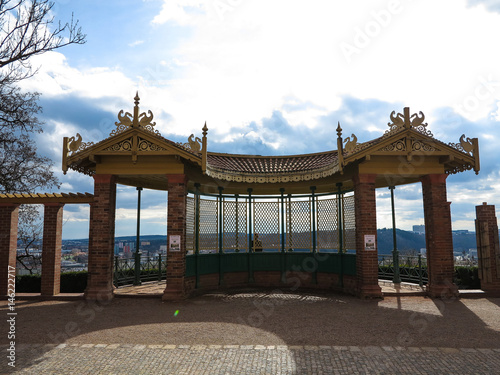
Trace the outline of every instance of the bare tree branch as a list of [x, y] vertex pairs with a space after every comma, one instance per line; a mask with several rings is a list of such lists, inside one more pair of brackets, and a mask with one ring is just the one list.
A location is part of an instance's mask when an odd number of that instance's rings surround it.
[[9, 0], [0, 1], [0, 48], [0, 83], [14, 83], [26, 78], [35, 73], [29, 61], [32, 56], [55, 50], [73, 44], [85, 44], [86, 36], [82, 31], [78, 21], [72, 17], [70, 22], [54, 24], [54, 18], [49, 14], [55, 3], [47, 0], [19, 0], [15, 1]]
[[[73, 44], [84, 44], [86, 36], [82, 32], [78, 22], [72, 17], [69, 23], [55, 23], [51, 11], [55, 3], [48, 0], [0, 0], [0, 193], [31, 193], [43, 189], [58, 187], [59, 182], [52, 170], [53, 162], [48, 158], [38, 155], [36, 145], [32, 137], [33, 132], [43, 132], [42, 123], [38, 118], [41, 108], [38, 104], [39, 93], [23, 93], [15, 84], [37, 73], [37, 68], [33, 68], [30, 61], [32, 57]], [[39, 211], [31, 206], [26, 206], [20, 210], [19, 240], [24, 251], [18, 258], [19, 263], [31, 271], [42, 260], [30, 253], [30, 248], [40, 240], [42, 235]]]

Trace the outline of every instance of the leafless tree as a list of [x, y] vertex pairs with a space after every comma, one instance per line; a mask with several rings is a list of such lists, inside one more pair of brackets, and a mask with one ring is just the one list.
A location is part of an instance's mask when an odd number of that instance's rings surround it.
[[22, 218], [18, 230], [18, 249], [21, 250], [17, 255], [16, 259], [19, 266], [26, 270], [31, 274], [35, 274], [40, 270], [42, 263], [42, 257], [38, 254], [33, 252], [31, 249], [38, 248], [42, 237], [43, 227], [39, 212], [40, 206], [30, 205], [20, 205], [20, 215]]
[[[32, 57], [73, 44], [84, 44], [86, 36], [82, 32], [78, 22], [73, 19], [66, 23], [56, 22], [52, 14], [53, 2], [46, 0], [0, 0], [0, 193], [30, 193], [60, 185], [52, 170], [53, 163], [50, 159], [39, 155], [32, 134], [43, 132], [43, 124], [38, 117], [42, 107], [38, 106], [39, 93], [21, 92], [17, 84], [21, 81], [35, 75], [39, 67], [33, 67], [31, 63]], [[38, 210], [34, 208], [21, 207], [20, 214], [19, 238], [27, 256], [29, 248], [41, 238], [41, 231], [38, 223], [40, 219]], [[27, 258], [22, 256], [21, 263]]]
[[55, 50], [71, 44], [84, 44], [86, 36], [82, 32], [77, 21], [72, 18], [70, 22], [55, 24], [51, 11], [55, 3], [47, 0], [0, 0], [0, 28], [2, 32], [0, 38], [0, 66], [2, 70], [0, 82], [2, 85], [15, 83], [27, 78], [35, 73], [29, 60], [32, 56]]

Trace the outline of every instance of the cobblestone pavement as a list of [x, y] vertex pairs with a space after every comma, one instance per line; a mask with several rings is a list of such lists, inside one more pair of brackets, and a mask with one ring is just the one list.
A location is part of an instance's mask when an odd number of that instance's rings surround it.
[[15, 369], [8, 366], [10, 352], [6, 319], [10, 312], [5, 301], [0, 301], [0, 314], [4, 323], [0, 325], [0, 374], [179, 374], [235, 374], [461, 374], [500, 374], [500, 298], [463, 299], [446, 301], [417, 296], [395, 297], [365, 301], [351, 296], [312, 292], [288, 292], [284, 290], [239, 290], [235, 291], [217, 291], [182, 301], [162, 302], [160, 298], [116, 298], [109, 302], [16, 300]]
[[174, 374], [178, 375], [205, 374], [215, 375], [252, 374], [412, 374], [500, 374], [500, 349], [446, 348], [424, 347], [330, 346], [291, 346], [235, 345], [151, 345], [113, 344], [61, 344], [57, 346], [49, 345], [25, 345], [18, 349], [17, 373], [38, 375], [49, 374]]

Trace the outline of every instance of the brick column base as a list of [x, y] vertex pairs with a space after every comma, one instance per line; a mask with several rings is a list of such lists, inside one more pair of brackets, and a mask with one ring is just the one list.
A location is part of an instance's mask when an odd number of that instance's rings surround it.
[[42, 265], [41, 288], [41, 295], [53, 296], [60, 293], [61, 256], [62, 236], [63, 208], [63, 204], [54, 203], [54, 204], [44, 204], [44, 225], [43, 230]]
[[[168, 175], [168, 202], [167, 225], [167, 274], [166, 287], [161, 300], [177, 300], [187, 298], [185, 277], [186, 267], [186, 207], [187, 185], [187, 177], [183, 174], [178, 175]], [[171, 240], [174, 236], [179, 236], [181, 242], [175, 247], [171, 247]]]
[[476, 236], [479, 264], [479, 276], [481, 280], [481, 289], [486, 292], [489, 296], [496, 297], [500, 297], [500, 252], [498, 228], [498, 224], [495, 212], [495, 206], [484, 203], [480, 206], [476, 206]]
[[0, 204], [0, 296], [4, 296], [8, 295], [9, 286], [9, 275], [15, 275], [16, 265], [17, 238], [18, 230], [18, 209], [19, 205], [15, 204]]
[[458, 296], [458, 290], [457, 286], [453, 284], [454, 268], [453, 245], [450, 206], [450, 202], [447, 202], [446, 187], [446, 174], [434, 174], [425, 176], [421, 178], [424, 206], [425, 230], [429, 282], [427, 286], [427, 292], [431, 297], [440, 298], [450, 298]]
[[[376, 205], [375, 186], [376, 174], [362, 174], [354, 177], [355, 220], [356, 224], [356, 261], [357, 283], [358, 296], [362, 298], [382, 298], [382, 292], [378, 282], [378, 261], [377, 242]], [[375, 235], [375, 246], [373, 250], [365, 250], [365, 235]]]

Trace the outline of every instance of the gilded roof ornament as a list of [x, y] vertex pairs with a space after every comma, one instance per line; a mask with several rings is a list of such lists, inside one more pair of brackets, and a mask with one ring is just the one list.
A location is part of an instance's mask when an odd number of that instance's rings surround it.
[[201, 153], [202, 141], [199, 137], [196, 137], [195, 139], [194, 134], [191, 134], [188, 139], [188, 142], [183, 144], [184, 147], [190, 150], [195, 153]]
[[463, 133], [459, 140], [459, 143], [449, 143], [449, 147], [450, 146], [458, 150], [469, 154], [473, 154], [474, 148], [474, 143], [473, 139], [469, 138], [468, 136], [467, 139]]
[[387, 123], [390, 128], [385, 134], [392, 134], [401, 130], [406, 129], [413, 129], [418, 132], [433, 138], [433, 134], [427, 129], [428, 123], [424, 123], [425, 117], [424, 112], [415, 113], [410, 116], [410, 111], [409, 107], [405, 107], [403, 112], [403, 114], [392, 111], [390, 115], [391, 122]]
[[75, 152], [79, 149], [82, 142], [82, 138], [80, 134], [78, 132], [75, 139], [75, 136], [72, 137], [68, 139], [68, 152], [76, 153]]
[[121, 133], [131, 128], [142, 128], [145, 130], [157, 135], [160, 135], [159, 131], [154, 129], [156, 123], [152, 121], [154, 116], [149, 109], [147, 113], [145, 112], [139, 114], [140, 110], [139, 107], [140, 97], [138, 96], [138, 92], [136, 92], [136, 96], [134, 98], [134, 111], [133, 115], [130, 113], [123, 110], [120, 111], [117, 116], [119, 121], [114, 123], [117, 128], [110, 133], [110, 137]]
[[82, 142], [82, 136], [78, 133], [77, 132], [76, 136], [70, 137], [67, 142], [67, 153], [71, 152], [72, 155], [77, 152], [85, 149], [91, 146], [95, 143], [91, 142]]
[[[348, 153], [349, 153], [353, 152], [358, 144], [357, 141], [357, 137], [353, 134], [351, 134], [351, 137], [347, 137], [344, 141], [345, 145], [344, 150]], [[352, 136], [352, 140], [351, 138]]]

